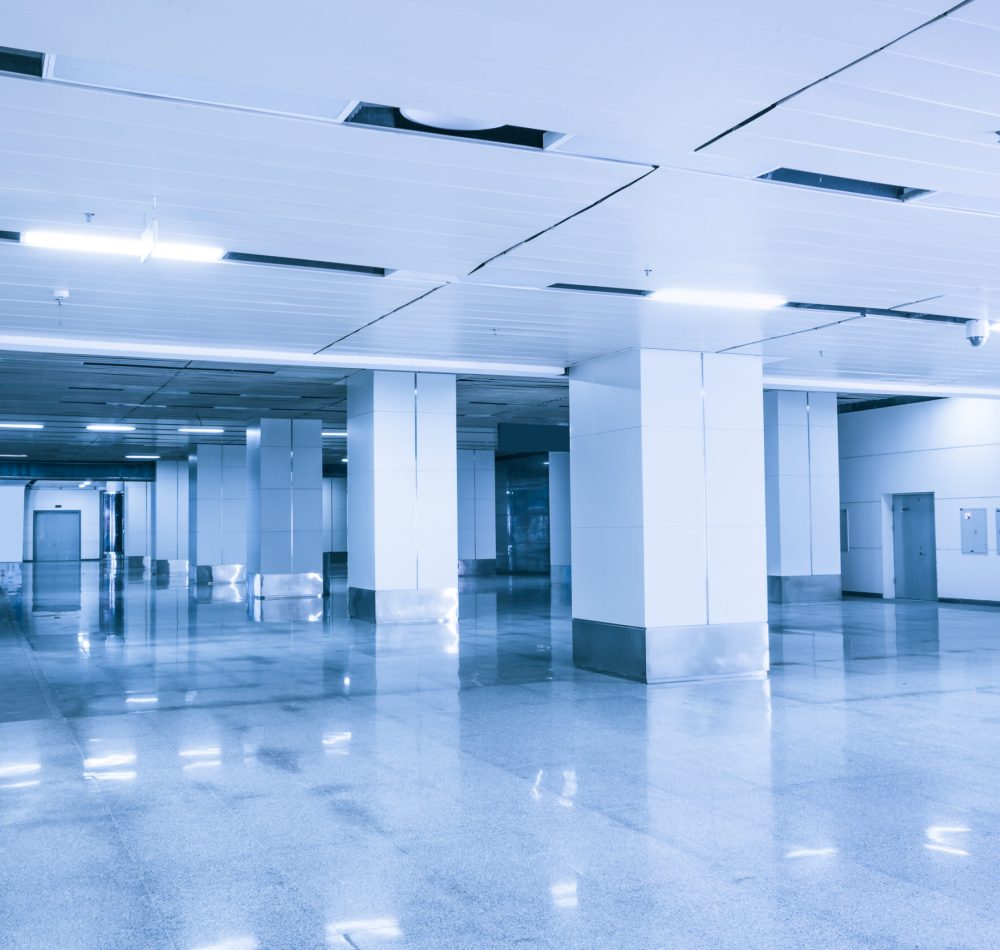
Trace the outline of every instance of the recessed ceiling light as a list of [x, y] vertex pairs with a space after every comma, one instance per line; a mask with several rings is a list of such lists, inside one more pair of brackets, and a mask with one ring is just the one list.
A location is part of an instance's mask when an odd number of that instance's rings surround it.
[[773, 294], [681, 288], [666, 288], [652, 292], [649, 299], [659, 302], [741, 309], [774, 309], [784, 306], [787, 302], [786, 298]]
[[90, 233], [29, 230], [21, 233], [20, 243], [28, 246], [59, 250], [79, 251], [135, 257], [143, 260], [147, 256], [165, 259], [212, 262], [221, 260], [225, 253], [224, 249], [205, 246], [165, 242], [155, 244], [151, 252], [143, 238], [122, 238]]
[[348, 457], [342, 457], [341, 460], [342, 463], [347, 463], [348, 461]]
[[129, 454], [124, 457], [128, 460], [159, 460], [161, 456], [157, 455], [133, 454]]
[[226, 429], [219, 427], [208, 427], [184, 426], [177, 429], [177, 433], [188, 434], [223, 434]]
[[347, 430], [331, 430], [322, 432], [322, 437], [327, 438], [343, 438], [347, 437]]
[[401, 108], [400, 112], [406, 119], [417, 124], [453, 131], [481, 131], [503, 127], [507, 123], [493, 119], [486, 120], [413, 109]]
[[133, 425], [119, 424], [105, 424], [90, 424], [86, 426], [87, 431], [102, 432], [131, 432], [137, 428]]
[[0, 424], [0, 429], [25, 430], [39, 430], [44, 429], [44, 424], [38, 423], [4, 422]]

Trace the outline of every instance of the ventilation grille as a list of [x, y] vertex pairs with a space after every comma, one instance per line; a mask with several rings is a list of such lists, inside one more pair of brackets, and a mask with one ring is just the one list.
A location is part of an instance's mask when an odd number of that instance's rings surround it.
[[228, 252], [222, 258], [227, 261], [288, 267], [321, 269], [383, 277], [391, 272], [386, 268], [342, 263], [256, 254], [237, 252]]
[[760, 179], [818, 189], [904, 202], [933, 193], [929, 190], [814, 173], [795, 169], [779, 168], [759, 176]]
[[566, 290], [578, 292], [635, 297], [648, 297], [653, 291], [630, 288], [611, 287], [592, 285], [583, 285], [568, 283], [554, 283], [548, 285], [549, 289]]
[[10, 73], [42, 78], [44, 69], [44, 54], [40, 52], [4, 47], [0, 47], [0, 72]]
[[455, 130], [417, 123], [404, 116], [398, 107], [361, 102], [345, 120], [349, 124], [426, 133], [443, 136], [540, 149], [545, 147], [545, 131], [510, 125], [490, 129], [474, 130]]

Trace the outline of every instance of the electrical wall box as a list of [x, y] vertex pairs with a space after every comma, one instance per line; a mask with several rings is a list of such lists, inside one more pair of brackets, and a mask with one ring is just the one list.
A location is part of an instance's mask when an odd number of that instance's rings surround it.
[[961, 508], [960, 512], [961, 524], [961, 549], [963, 554], [987, 554], [987, 514], [985, 508]]

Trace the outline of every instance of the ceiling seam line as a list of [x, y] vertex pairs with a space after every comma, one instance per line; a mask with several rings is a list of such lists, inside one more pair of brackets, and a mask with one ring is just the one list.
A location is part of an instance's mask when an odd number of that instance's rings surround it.
[[857, 58], [821, 77], [784, 96], [733, 126], [710, 139], [693, 150], [696, 153], [714, 144], [733, 133], [751, 124], [785, 103], [814, 87], [840, 74], [895, 45], [908, 37], [945, 18], [973, 2], [973, 0], [963, 0], [957, 4], [889, 41], [881, 46]]
[[606, 201], [635, 185], [659, 169], [659, 165], [653, 164], [645, 172], [634, 179], [624, 184], [549, 226], [530, 236], [491, 256], [467, 273], [465, 277], [470, 277], [494, 261], [550, 232], [573, 219], [591, 210]]
[[394, 314], [420, 301], [448, 285], [442, 284], [433, 287], [420, 295], [375, 318], [362, 326], [355, 329], [315, 351], [312, 355], [319, 355], [342, 342]]
[[751, 346], [813, 332], [866, 318], [867, 314], [862, 312], [851, 317], [811, 327], [748, 342], [744, 344], [739, 344], [717, 351], [717, 354], [723, 354]]

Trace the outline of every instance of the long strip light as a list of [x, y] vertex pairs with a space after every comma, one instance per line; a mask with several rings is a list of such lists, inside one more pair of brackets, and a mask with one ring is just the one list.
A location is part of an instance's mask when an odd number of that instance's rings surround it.
[[40, 430], [44, 429], [44, 424], [38, 423], [6, 422], [2, 422], [0, 425], [0, 429], [19, 430]]
[[99, 424], [90, 424], [86, 426], [86, 430], [94, 432], [133, 432], [137, 428], [133, 425], [119, 424], [97, 423]]
[[225, 433], [225, 429], [220, 427], [208, 427], [184, 426], [177, 429], [177, 433], [188, 434], [221, 434]]
[[173, 260], [203, 262], [215, 262], [221, 260], [225, 253], [224, 248], [172, 242], [157, 242], [150, 248], [148, 238], [121, 238], [89, 233], [30, 230], [21, 233], [20, 243], [28, 246], [58, 250], [77, 251], [134, 257], [143, 260], [147, 257]]
[[332, 430], [330, 431], [322, 431], [322, 437], [327, 438], [347, 438], [347, 430]]
[[763, 310], [780, 308], [788, 302], [786, 298], [774, 294], [683, 288], [666, 288], [650, 293], [649, 299], [658, 302], [702, 306], [714, 306], [726, 308]]
[[129, 454], [125, 456], [126, 460], [147, 460], [149, 461], [158, 460], [162, 457], [158, 455], [140, 454]]

